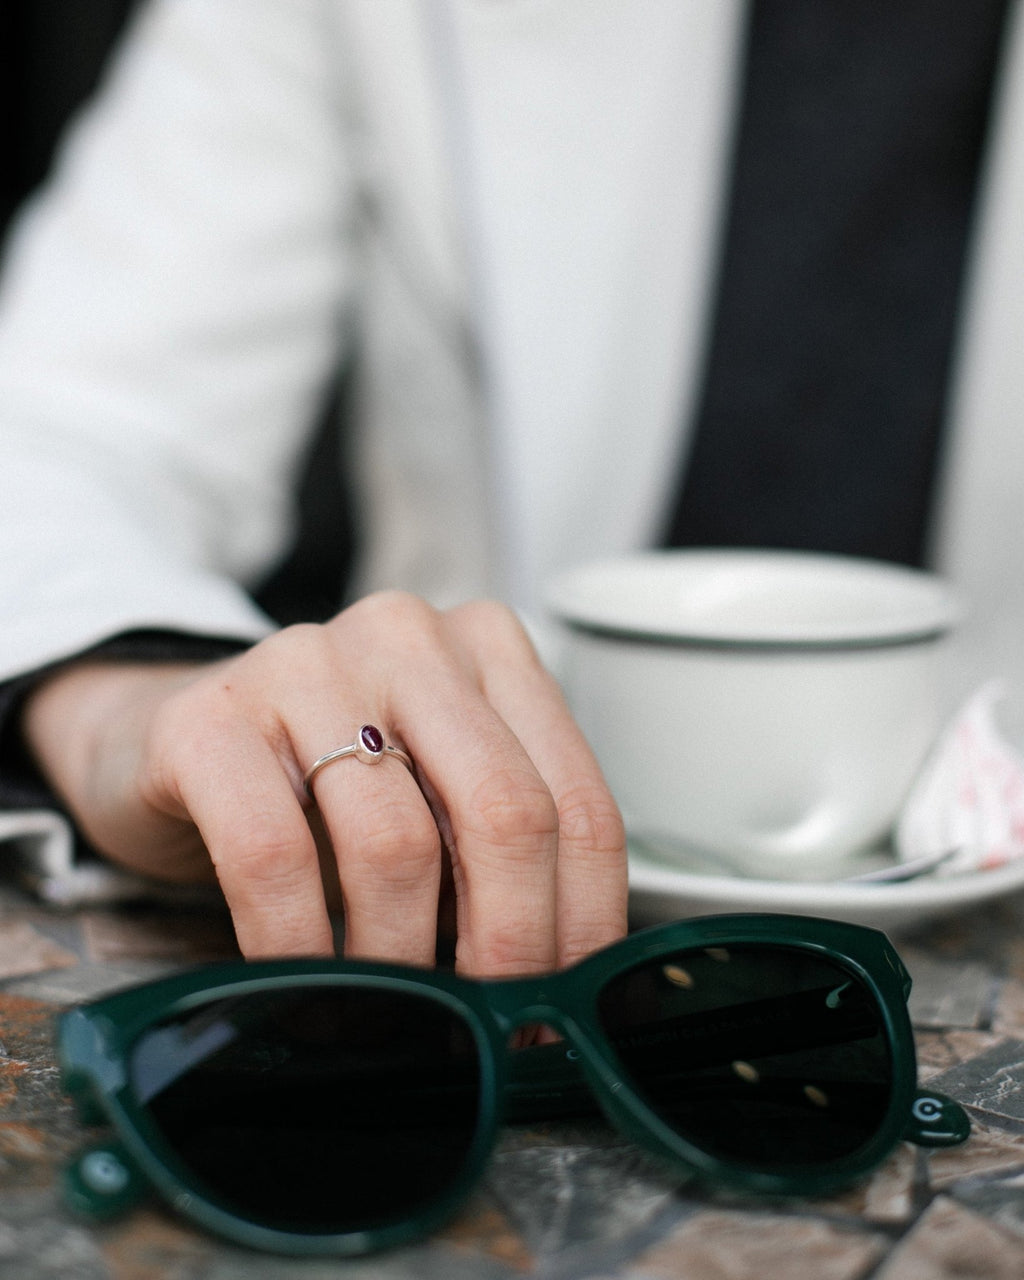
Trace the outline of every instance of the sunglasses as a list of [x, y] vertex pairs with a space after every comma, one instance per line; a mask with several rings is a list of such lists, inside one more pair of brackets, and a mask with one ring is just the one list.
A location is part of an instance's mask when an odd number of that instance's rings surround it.
[[[745, 915], [697, 919], [638, 932], [563, 971], [539, 977], [487, 981], [387, 964], [339, 960], [236, 963], [191, 971], [114, 994], [62, 1015], [58, 1043], [64, 1081], [87, 1122], [113, 1124], [119, 1136], [80, 1155], [64, 1177], [70, 1205], [97, 1219], [123, 1211], [156, 1189], [181, 1213], [208, 1229], [248, 1246], [292, 1254], [351, 1254], [390, 1246], [430, 1232], [453, 1213], [479, 1176], [502, 1123], [603, 1112], [624, 1133], [680, 1172], [738, 1192], [824, 1196], [867, 1174], [903, 1139], [929, 1147], [964, 1141], [970, 1124], [959, 1104], [917, 1086], [914, 1046], [906, 1005], [911, 979], [885, 935], [863, 927], [811, 918]], [[561, 1039], [510, 1049], [516, 1029], [540, 1023], [555, 1029]]]

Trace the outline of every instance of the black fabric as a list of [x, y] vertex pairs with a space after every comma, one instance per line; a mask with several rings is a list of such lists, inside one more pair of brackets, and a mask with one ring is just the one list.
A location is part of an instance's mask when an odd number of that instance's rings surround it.
[[690, 458], [664, 541], [671, 545], [738, 545], [802, 548], [859, 554], [920, 565], [927, 556], [930, 496], [939, 456], [964, 259], [1007, 0], [755, 0], [751, 7], [745, 74], [716, 310]]
[[296, 528], [292, 542], [282, 559], [253, 591], [259, 606], [282, 626], [298, 622], [324, 622], [335, 614], [345, 601], [345, 592], [360, 546], [355, 516], [356, 505], [351, 487], [345, 480], [353, 471], [346, 464], [353, 420], [354, 366], [350, 363], [342, 366], [327, 393], [320, 419], [302, 465], [296, 495]]
[[69, 115], [89, 97], [98, 82], [111, 47], [138, 4], [138, 0], [89, 0], [85, 3], [69, 3], [65, 0], [4, 0], [0, 7], [0, 107], [5, 125], [0, 135], [0, 230], [4, 227], [19, 203], [47, 174], [55, 144]]

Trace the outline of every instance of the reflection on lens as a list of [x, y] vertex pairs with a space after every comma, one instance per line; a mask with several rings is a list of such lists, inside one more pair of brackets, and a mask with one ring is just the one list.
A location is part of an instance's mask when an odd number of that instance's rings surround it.
[[461, 1171], [477, 1127], [480, 1102], [478, 1053], [472, 1032], [455, 1011], [428, 996], [366, 986], [308, 986], [246, 994], [191, 1009], [154, 1027], [137, 1042], [131, 1058], [131, 1081], [137, 1100], [145, 1105], [161, 1137], [209, 1198], [241, 1217], [286, 1231], [333, 1233], [370, 1228], [414, 1213], [442, 1196]]
[[[875, 999], [859, 978], [835, 962], [796, 947], [758, 945], [683, 951], [637, 966], [609, 982], [599, 995], [599, 1018], [634, 1086], [661, 1119], [690, 1141], [716, 1157], [768, 1170], [800, 1164], [832, 1161], [857, 1151], [879, 1131], [890, 1100], [891, 1066], [887, 1035]], [[688, 974], [686, 985], [672, 978], [675, 971]]]

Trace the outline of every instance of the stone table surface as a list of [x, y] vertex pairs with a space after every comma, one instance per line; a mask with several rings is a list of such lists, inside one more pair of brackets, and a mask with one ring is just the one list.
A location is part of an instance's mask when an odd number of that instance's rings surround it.
[[198, 961], [236, 956], [228, 920], [216, 912], [135, 906], [54, 913], [11, 886], [0, 886], [0, 1276], [5, 1280], [315, 1280], [519, 1280], [526, 1276], [558, 1280], [856, 1280], [1020, 1280], [1024, 1275], [1024, 896], [1018, 895], [895, 939], [916, 982], [911, 1003], [922, 1076], [967, 1105], [975, 1130], [965, 1146], [930, 1153], [902, 1145], [868, 1182], [836, 1198], [765, 1204], [731, 1201], [681, 1186], [598, 1121], [508, 1129], [476, 1194], [456, 1222], [425, 1243], [354, 1261], [280, 1259], [228, 1245], [203, 1235], [156, 1204], [100, 1228], [75, 1219], [60, 1201], [57, 1172], [88, 1137], [60, 1088], [53, 1048], [53, 1019], [70, 1003]]

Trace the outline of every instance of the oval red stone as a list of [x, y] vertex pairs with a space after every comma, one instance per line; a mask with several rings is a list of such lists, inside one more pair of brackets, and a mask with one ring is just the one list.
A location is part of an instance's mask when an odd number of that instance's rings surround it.
[[360, 740], [365, 749], [372, 754], [378, 754], [382, 752], [384, 745], [383, 735], [377, 727], [371, 724], [363, 725], [360, 731]]

